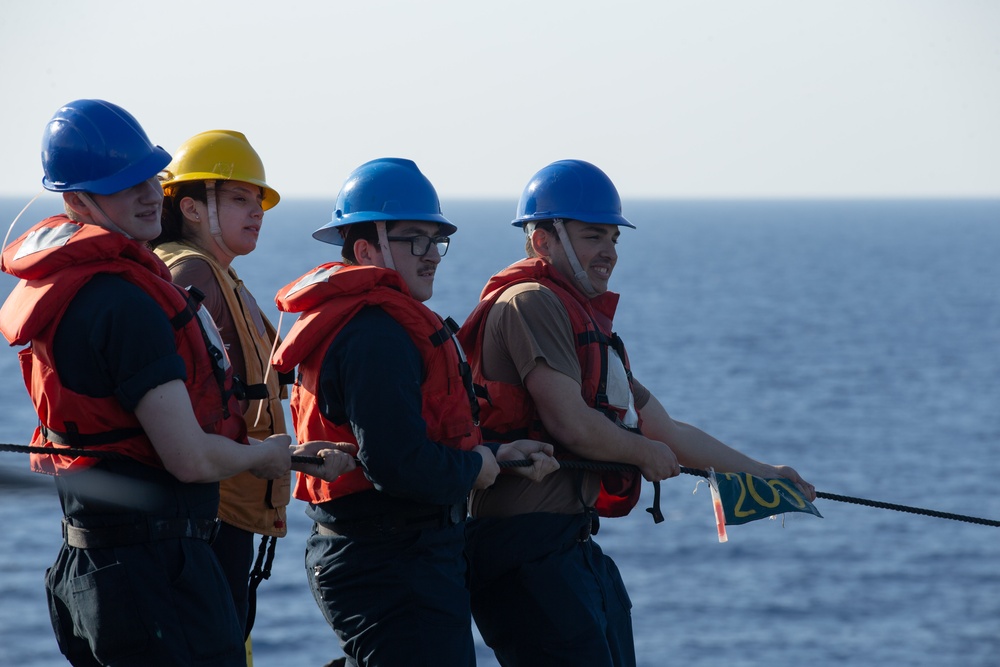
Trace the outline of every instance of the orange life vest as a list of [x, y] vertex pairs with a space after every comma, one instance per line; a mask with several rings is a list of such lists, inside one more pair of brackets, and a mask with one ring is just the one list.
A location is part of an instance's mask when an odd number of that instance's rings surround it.
[[[450, 328], [434, 313], [411, 296], [401, 276], [396, 272], [372, 266], [350, 266], [340, 263], [326, 263], [278, 291], [276, 302], [279, 310], [301, 314], [275, 353], [272, 362], [277, 371], [287, 372], [298, 365], [298, 377], [292, 391], [290, 404], [298, 442], [317, 440], [357, 443], [349, 423], [335, 425], [322, 416], [317, 405], [318, 389], [323, 358], [338, 333], [365, 306], [379, 306], [405, 329], [420, 353], [425, 371], [421, 387], [423, 417], [431, 440], [459, 450], [470, 450], [482, 442], [473, 413], [472, 389], [464, 356]], [[297, 475], [294, 497], [315, 504], [374, 488], [359, 468], [338, 477], [332, 484], [308, 475]]]
[[[41, 221], [3, 251], [3, 271], [22, 278], [0, 310], [0, 330], [11, 345], [31, 344], [19, 352], [23, 378], [40, 420], [32, 439], [32, 446], [53, 448], [56, 444], [119, 453], [147, 465], [163, 469], [163, 464], [134, 414], [124, 409], [114, 397], [94, 398], [63, 387], [54, 363], [53, 340], [63, 315], [81, 287], [96, 274], [115, 274], [141, 288], [161, 306], [173, 324], [178, 353], [184, 359], [187, 377], [185, 381], [196, 418], [205, 431], [246, 443], [246, 432], [237, 401], [231, 390], [231, 371], [221, 349], [210, 338], [219, 336], [210, 321], [201, 320], [201, 309], [187, 293], [172, 283], [166, 265], [140, 243], [95, 225], [77, 223], [62, 215]], [[31, 470], [57, 475], [94, 466], [96, 458], [32, 454]]]
[[[482, 373], [483, 336], [489, 311], [506, 289], [514, 285], [527, 282], [538, 283], [551, 290], [564, 306], [573, 330], [582, 376], [581, 393], [586, 404], [600, 411], [621, 426], [625, 411], [609, 405], [607, 394], [609, 347], [617, 351], [631, 382], [628, 359], [620, 339], [611, 330], [619, 295], [608, 291], [589, 300], [557, 271], [540, 259], [527, 259], [515, 263], [491, 277], [482, 292], [481, 300], [460, 329], [459, 341], [468, 352], [474, 383], [485, 390], [486, 395], [480, 398], [481, 428], [485, 439], [506, 442], [521, 438], [529, 438], [552, 443], [556, 448], [556, 458], [569, 459], [575, 458], [545, 430], [533, 400], [523, 385], [487, 380]], [[613, 517], [627, 515], [638, 501], [642, 477], [636, 472], [606, 472], [601, 474], [601, 489], [595, 507], [601, 516]]]

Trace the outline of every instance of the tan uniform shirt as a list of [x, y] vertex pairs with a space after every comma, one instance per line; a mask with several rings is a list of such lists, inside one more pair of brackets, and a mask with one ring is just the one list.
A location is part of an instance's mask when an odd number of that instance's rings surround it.
[[[569, 316], [558, 297], [549, 289], [537, 283], [525, 283], [511, 287], [499, 298], [487, 317], [482, 354], [482, 373], [490, 380], [520, 384], [541, 360], [553, 369], [582, 384], [582, 375]], [[599, 474], [580, 471], [559, 471], [536, 483], [518, 476], [502, 474], [491, 488], [473, 492], [471, 499], [472, 514], [476, 517], [501, 517], [533, 512], [576, 514], [595, 502], [599, 491]], [[649, 400], [649, 390], [634, 382], [635, 404], [638, 410]]]

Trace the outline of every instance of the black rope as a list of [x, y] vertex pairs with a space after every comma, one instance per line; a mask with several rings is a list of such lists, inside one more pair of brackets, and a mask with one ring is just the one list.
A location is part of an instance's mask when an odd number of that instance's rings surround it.
[[[71, 457], [86, 457], [107, 460], [128, 460], [132, 458], [119, 452], [76, 448], [50, 447], [38, 447], [0, 443], [0, 452], [6, 451], [20, 453], [52, 455], [56, 454]], [[322, 457], [314, 457], [293, 455], [290, 460], [294, 463], [301, 463], [322, 465], [323, 461]]]
[[[915, 507], [817, 491], [817, 498], [860, 505], [875, 508], [902, 512], [989, 526], [1000, 527], [1000, 521]], [[68, 448], [34, 447], [0, 443], [0, 451], [47, 454], [57, 453], [68, 456], [83, 456], [108, 459], [121, 459], [129, 458], [117, 452], [97, 451]], [[561, 469], [579, 469], [602, 472], [638, 470], [636, 466], [627, 464], [591, 461], [570, 460], [560, 462]], [[529, 467], [534, 463], [529, 460], [498, 461], [499, 468]], [[320, 457], [292, 456], [292, 463], [322, 464], [324, 460]], [[680, 471], [685, 474], [707, 478], [710, 474], [704, 470], [680, 466]]]
[[964, 515], [950, 513], [865, 499], [822, 492], [817, 492], [817, 497], [840, 502], [851, 503], [877, 508], [947, 519], [996, 527], [1000, 525], [1000, 521]]
[[[1000, 527], [1000, 521], [915, 507], [883, 502], [867, 499], [816, 491], [817, 498], [821, 498], [840, 502], [857, 504], [870, 507], [922, 515], [996, 527]], [[583, 469], [595, 471], [621, 471], [638, 468], [627, 464], [571, 460], [569, 461], [560, 461], [561, 468], [576, 469]], [[501, 468], [512, 467], [527, 467], [533, 464], [527, 460], [497, 462]], [[710, 474], [704, 470], [680, 466], [681, 473], [707, 478]]]
[[115, 452], [97, 450], [93, 451], [84, 449], [74, 448], [52, 447], [37, 447], [0, 443], [0, 451], [35, 454], [46, 454], [48, 455], [57, 454], [74, 457], [84, 456], [94, 458], [112, 460], [122, 460], [130, 458], [122, 454]]

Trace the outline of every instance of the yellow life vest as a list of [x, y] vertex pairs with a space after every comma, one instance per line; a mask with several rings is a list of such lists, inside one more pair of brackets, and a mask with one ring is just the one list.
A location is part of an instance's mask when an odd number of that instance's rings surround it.
[[[247, 377], [243, 378], [247, 385], [264, 384], [273, 342], [277, 336], [276, 330], [260, 310], [234, 270], [223, 266], [205, 251], [189, 243], [181, 241], [164, 243], [156, 248], [155, 252], [171, 269], [184, 259], [197, 258], [206, 262], [211, 268], [230, 312], [244, 356]], [[221, 483], [220, 519], [239, 528], [259, 534], [283, 537], [287, 532], [285, 508], [290, 500], [291, 476], [269, 481], [258, 479], [248, 472], [243, 472]], [[259, 440], [276, 433], [286, 433], [286, 427], [277, 372], [272, 368], [266, 379], [268, 398], [264, 400], [251, 400], [244, 414], [248, 435]]]

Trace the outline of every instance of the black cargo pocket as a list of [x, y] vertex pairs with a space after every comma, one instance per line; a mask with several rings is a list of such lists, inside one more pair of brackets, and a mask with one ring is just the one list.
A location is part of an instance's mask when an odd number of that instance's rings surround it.
[[132, 593], [124, 565], [116, 563], [75, 578], [68, 582], [72, 597], [71, 607], [78, 631], [88, 642], [94, 655], [103, 665], [145, 650], [148, 643], [148, 635]]

